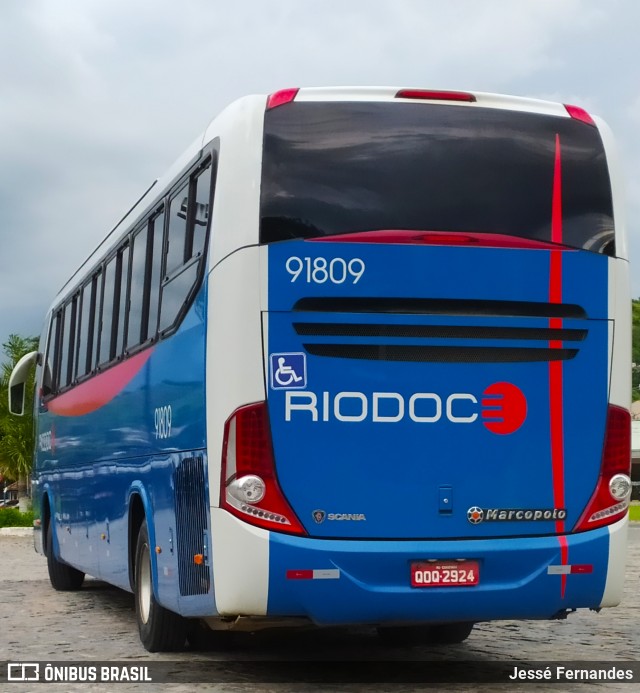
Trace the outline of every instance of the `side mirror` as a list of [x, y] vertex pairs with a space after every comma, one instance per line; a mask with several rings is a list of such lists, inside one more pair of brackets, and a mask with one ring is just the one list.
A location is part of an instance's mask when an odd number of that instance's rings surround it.
[[39, 352], [33, 351], [23, 356], [14, 367], [9, 380], [8, 394], [9, 402], [9, 413], [19, 416], [24, 416], [26, 384], [30, 371], [32, 365], [37, 362], [40, 356]]

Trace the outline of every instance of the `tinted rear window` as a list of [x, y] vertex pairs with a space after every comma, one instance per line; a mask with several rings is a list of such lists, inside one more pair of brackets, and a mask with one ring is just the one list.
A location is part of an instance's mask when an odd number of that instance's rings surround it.
[[570, 246], [615, 255], [610, 182], [602, 143], [597, 129], [574, 119], [496, 109], [425, 104], [389, 103], [334, 103], [294, 102], [266, 112], [265, 121], [263, 172], [261, 195], [261, 243], [297, 238], [307, 238], [381, 229], [397, 229], [463, 232], [489, 232], [550, 241], [552, 196], [556, 135], [561, 139], [563, 241]]

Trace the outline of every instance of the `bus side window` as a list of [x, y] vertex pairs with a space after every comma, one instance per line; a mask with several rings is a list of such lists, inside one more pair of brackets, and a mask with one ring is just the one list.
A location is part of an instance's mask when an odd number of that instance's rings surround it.
[[147, 262], [145, 276], [145, 297], [148, 296], [148, 328], [146, 332], [146, 338], [154, 338], [157, 332], [159, 307], [159, 301], [163, 244], [164, 210], [150, 221]]
[[80, 376], [84, 375], [84, 370], [86, 362], [87, 329], [88, 325], [88, 307], [90, 299], [87, 289], [91, 285], [85, 285], [81, 290], [79, 296], [79, 302], [77, 328], [76, 351], [74, 360], [75, 364], [73, 378], [76, 379]]
[[166, 262], [165, 263], [165, 277], [170, 277], [176, 269], [180, 268], [185, 262], [185, 251], [189, 189], [188, 185], [184, 185], [170, 200], [169, 209], [169, 221], [167, 235]]
[[199, 263], [192, 263], [181, 272], [164, 284], [162, 288], [160, 324], [159, 327], [161, 333], [171, 327], [175, 321], [188, 298], [194, 285], [197, 280], [199, 272]]
[[191, 231], [188, 235], [188, 241], [191, 247], [187, 247], [187, 258], [189, 258], [204, 253], [207, 228], [209, 217], [211, 194], [212, 167], [210, 163], [206, 168], [197, 175], [192, 182], [192, 187], [194, 188], [193, 201], [193, 208], [191, 226]]
[[77, 335], [79, 324], [79, 305], [80, 297], [79, 293], [76, 293], [73, 298], [71, 303], [72, 317], [72, 323], [70, 328], [69, 341], [67, 346], [68, 350], [67, 384], [69, 385], [73, 383], [75, 375], [77, 342]]
[[42, 366], [42, 376], [40, 390], [40, 396], [43, 398], [53, 393], [52, 384], [52, 376], [51, 363], [48, 352], [44, 360]]
[[92, 364], [93, 324], [93, 319], [95, 312], [95, 297], [97, 281], [95, 275], [91, 281], [84, 285], [81, 292], [80, 323], [78, 334], [77, 363], [76, 366], [76, 378], [80, 378], [90, 372]]
[[128, 350], [138, 345], [146, 339], [146, 328], [143, 335], [143, 312], [145, 301], [145, 271], [147, 256], [148, 222], [147, 224], [134, 235], [132, 240], [130, 285], [129, 292], [128, 321], [126, 344], [126, 349]]
[[124, 347], [125, 331], [127, 319], [127, 296], [129, 272], [129, 260], [130, 256], [129, 245], [127, 242], [120, 250], [117, 257], [117, 270], [114, 305], [115, 343], [115, 356], [120, 357], [123, 353]]
[[103, 295], [101, 315], [101, 325], [97, 365], [103, 365], [109, 362], [112, 358], [112, 340], [113, 324], [114, 294], [116, 274], [116, 258], [114, 257], [106, 264], [104, 278]]
[[59, 376], [58, 381], [59, 389], [63, 389], [70, 383], [73, 370], [73, 356], [75, 336], [76, 308], [76, 297], [74, 297], [71, 302], [67, 303], [62, 310], [62, 319], [63, 325], [62, 338], [59, 345], [60, 356], [59, 359]]
[[215, 179], [215, 159], [207, 159], [191, 177], [188, 190], [185, 185], [171, 200], [169, 236], [173, 233], [174, 217], [180, 217], [185, 235], [182, 265], [175, 266], [175, 256], [172, 252], [171, 239], [168, 246], [165, 267], [165, 277], [162, 284], [159, 329], [160, 333], [172, 328], [190, 297], [199, 277], [202, 263], [196, 260], [204, 256], [207, 230], [210, 218], [210, 207], [213, 194], [212, 183]]
[[57, 346], [59, 342], [61, 325], [61, 312], [59, 311], [52, 316], [47, 345], [46, 354], [43, 366], [42, 395], [44, 397], [54, 394], [56, 387], [56, 381]]
[[87, 360], [87, 374], [98, 367], [98, 352], [100, 332], [100, 308], [102, 300], [102, 295], [103, 273], [101, 267], [96, 273], [93, 280], [95, 284], [95, 293], [91, 297], [91, 330], [89, 334], [89, 357]]

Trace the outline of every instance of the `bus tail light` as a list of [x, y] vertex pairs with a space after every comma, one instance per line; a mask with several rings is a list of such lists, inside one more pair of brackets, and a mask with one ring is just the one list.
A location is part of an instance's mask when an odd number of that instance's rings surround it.
[[455, 91], [433, 90], [407, 89], [402, 89], [396, 93], [395, 98], [413, 99], [420, 100], [441, 100], [463, 102], [476, 102], [476, 97], [472, 93]]
[[299, 92], [299, 88], [288, 88], [273, 93], [268, 97], [266, 109], [267, 110], [292, 102]]
[[271, 530], [295, 534], [307, 534], [286, 500], [277, 482], [268, 418], [266, 401], [238, 408], [226, 422], [224, 431], [222, 468], [221, 506], [239, 518], [253, 525]]
[[626, 513], [630, 502], [631, 484], [630, 478], [631, 458], [631, 417], [628, 410], [609, 404], [601, 470], [596, 489], [574, 531], [584, 531], [610, 524], [622, 518]]
[[581, 107], [570, 105], [564, 104], [565, 108], [568, 113], [571, 117], [594, 127], [598, 127], [589, 113]]
[[402, 244], [506, 248], [539, 249], [549, 250], [563, 247], [558, 244], [529, 238], [496, 233], [476, 232], [465, 232], [429, 231], [398, 229], [382, 229], [378, 230], [360, 231], [329, 236], [321, 236], [308, 239], [309, 242]]

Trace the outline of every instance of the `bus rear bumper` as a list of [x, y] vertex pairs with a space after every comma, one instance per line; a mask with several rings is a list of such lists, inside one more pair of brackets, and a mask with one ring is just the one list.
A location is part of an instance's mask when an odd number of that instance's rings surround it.
[[[319, 540], [271, 533], [269, 539], [269, 582], [266, 614], [270, 616], [306, 616], [319, 625], [463, 621], [482, 621], [496, 619], [544, 619], [563, 616], [568, 610], [616, 605], [621, 597], [628, 521], [625, 519], [609, 527], [564, 537], [541, 537], [492, 540], [390, 541]], [[440, 561], [462, 559], [477, 561], [479, 565], [479, 584], [474, 586], [411, 587], [411, 562], [435, 560]]]

